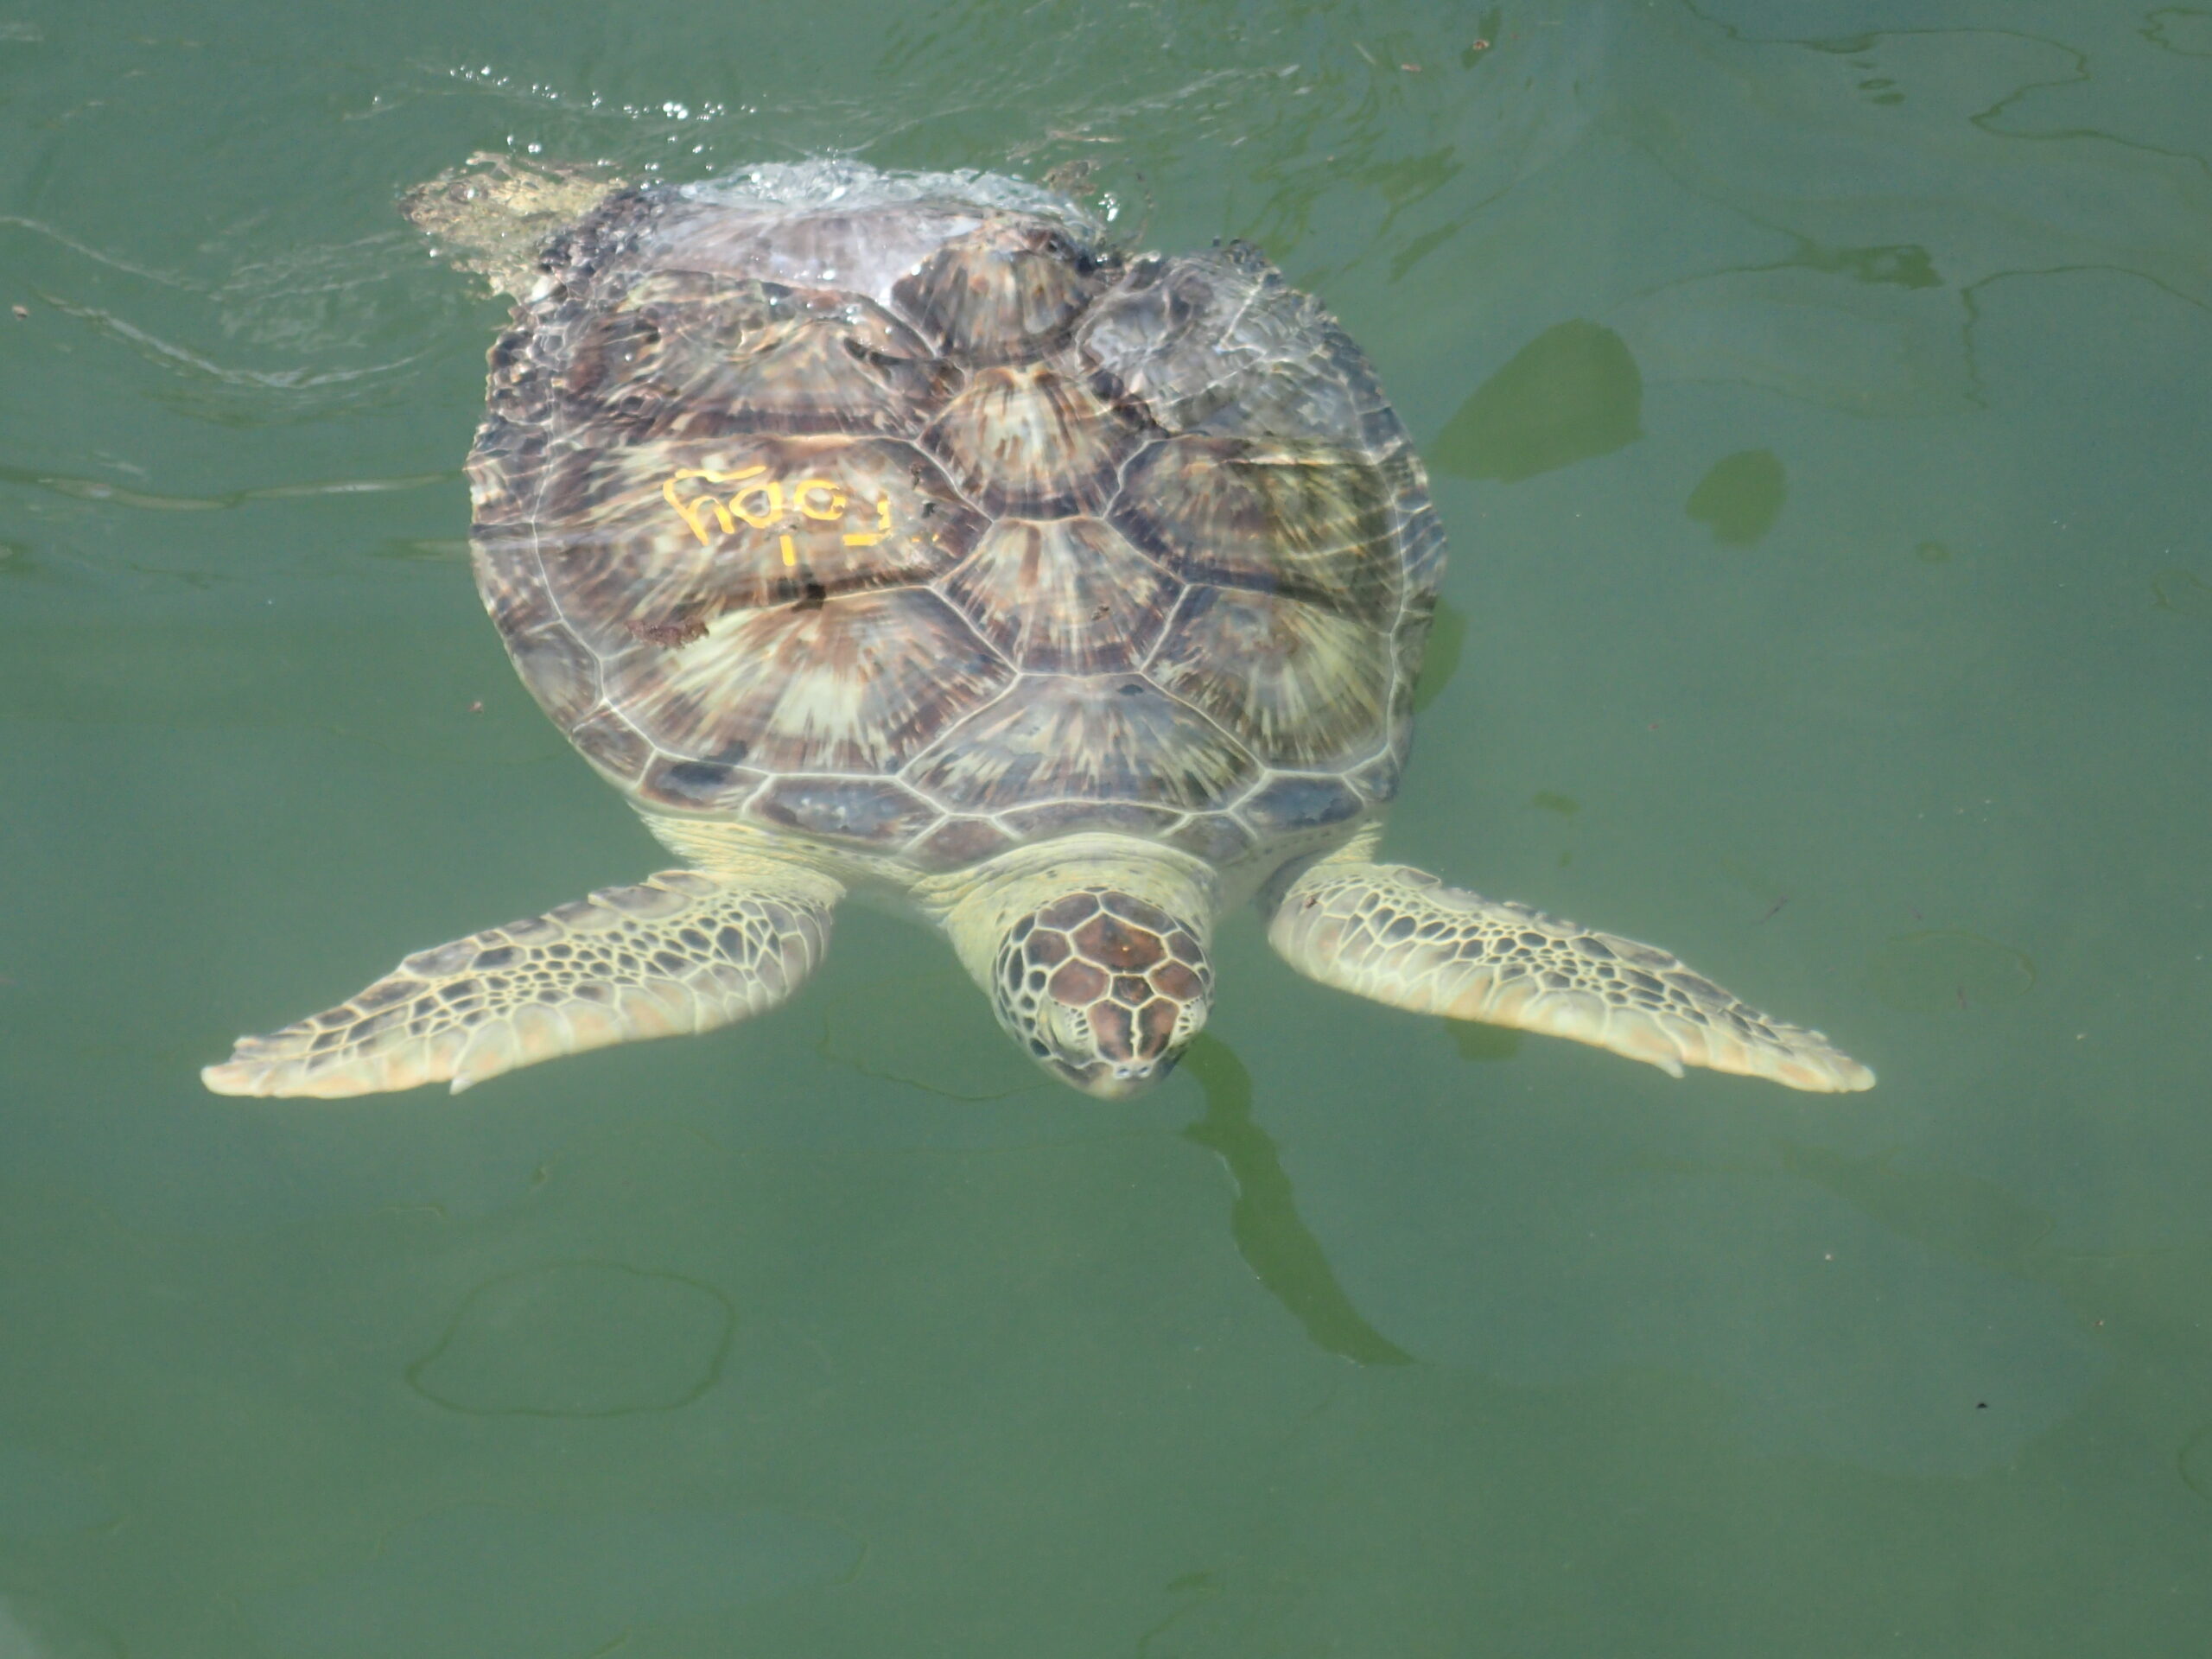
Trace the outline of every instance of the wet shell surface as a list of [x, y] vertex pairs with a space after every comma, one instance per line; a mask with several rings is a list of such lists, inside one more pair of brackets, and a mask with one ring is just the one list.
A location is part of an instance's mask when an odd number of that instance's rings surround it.
[[479, 584], [525, 683], [584, 755], [650, 811], [740, 817], [942, 871], [1044, 836], [1099, 829], [1158, 839], [1222, 861], [1368, 814], [1395, 793], [1443, 549], [1420, 463], [1358, 348], [1320, 308], [1243, 245], [1177, 257], [1111, 256], [1080, 210], [1007, 180], [894, 177], [843, 163], [838, 189], [801, 168], [762, 168], [715, 185], [620, 190], [547, 245], [540, 281], [493, 353], [489, 410], [470, 462]]

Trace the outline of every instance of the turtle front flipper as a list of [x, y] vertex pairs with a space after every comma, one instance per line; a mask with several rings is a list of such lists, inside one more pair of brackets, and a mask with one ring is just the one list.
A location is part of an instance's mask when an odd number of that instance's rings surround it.
[[1404, 866], [1325, 861], [1305, 871], [1282, 892], [1269, 922], [1269, 941], [1293, 966], [1315, 980], [1407, 1010], [1567, 1037], [1651, 1064], [1679, 1077], [1685, 1064], [1765, 1078], [1810, 1092], [1844, 1092], [1872, 1087], [1874, 1073], [1831, 1046], [1821, 1033], [1768, 1018], [1692, 971], [1668, 952], [1442, 884], [1438, 878]]
[[616, 1043], [705, 1032], [779, 1006], [823, 959], [841, 886], [811, 871], [776, 866], [728, 881], [687, 871], [660, 873], [640, 885], [607, 888], [550, 912], [416, 954], [347, 1002], [266, 1036], [241, 1038], [230, 1060], [202, 1071], [208, 1089], [225, 1095], [334, 1097], [399, 1090], [449, 1079], [454, 1093], [493, 1076], [538, 1061]]

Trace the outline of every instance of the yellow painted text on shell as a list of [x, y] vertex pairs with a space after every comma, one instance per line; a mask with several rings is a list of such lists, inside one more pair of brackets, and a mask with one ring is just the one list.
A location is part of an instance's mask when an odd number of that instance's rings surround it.
[[[727, 471], [705, 468], [677, 468], [661, 486], [662, 496], [702, 545], [711, 545], [717, 536], [735, 536], [741, 524], [755, 530], [776, 529], [783, 564], [795, 567], [799, 557], [796, 536], [810, 525], [845, 523], [855, 510], [866, 516], [868, 504], [853, 502], [845, 486], [833, 480], [813, 475], [792, 481], [766, 477], [767, 467], [758, 465]], [[842, 545], [856, 547], [874, 545], [891, 533], [891, 505], [887, 494], [874, 502], [874, 529], [842, 533]], [[726, 497], [706, 492], [684, 494], [678, 486], [696, 481], [715, 486], [737, 485]]]

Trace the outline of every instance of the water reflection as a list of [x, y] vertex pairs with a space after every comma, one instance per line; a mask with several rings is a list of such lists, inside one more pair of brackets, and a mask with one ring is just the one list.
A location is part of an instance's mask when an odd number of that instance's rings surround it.
[[60, 1610], [41, 1598], [21, 1594], [0, 1595], [0, 1659], [126, 1659], [123, 1645], [113, 1635], [83, 1617]]
[[2029, 1207], [1997, 1184], [1902, 1157], [1894, 1149], [1864, 1156], [1788, 1141], [1777, 1141], [1776, 1148], [1782, 1169], [1844, 1200], [1913, 1242], [1999, 1272], [2025, 1274], [2031, 1253], [2053, 1234], [2056, 1224], [2049, 1216]]
[[665, 1272], [647, 1272], [612, 1262], [582, 1261], [534, 1267], [488, 1282], [472, 1292], [451, 1325], [432, 1351], [407, 1369], [408, 1382], [423, 1396], [450, 1409], [473, 1414], [593, 1418], [672, 1410], [696, 1401], [715, 1384], [727, 1356], [737, 1317], [727, 1297], [708, 1284]]
[[895, 1080], [954, 1102], [976, 1103], [1040, 1094], [1057, 1086], [992, 1027], [984, 1001], [960, 969], [949, 963], [928, 971], [868, 980], [836, 991], [824, 1007], [818, 1049], [824, 1058], [871, 1077]]
[[2142, 32], [2145, 39], [2163, 49], [2183, 56], [2212, 59], [2212, 10], [2187, 7], [2165, 7], [2149, 12]]
[[1959, 1011], [2005, 1005], [2026, 996], [2036, 982], [2035, 965], [2022, 951], [1962, 930], [1932, 930], [1892, 938], [1878, 947], [1868, 963], [1867, 985], [1885, 1006], [1910, 1014]]
[[[22, 1540], [91, 1531], [113, 1524], [121, 1516], [103, 1481], [92, 1472], [79, 1470], [27, 1437], [0, 1436], [0, 1538]], [[8, 1654], [4, 1645], [0, 1645], [0, 1657]]]
[[411, 1522], [392, 1532], [363, 1567], [258, 1598], [256, 1623], [276, 1651], [305, 1659], [524, 1659], [603, 1653], [648, 1625], [711, 1615], [849, 1575], [864, 1553], [860, 1539], [817, 1518], [764, 1509], [605, 1510], [578, 1516], [469, 1504]]
[[[2126, 271], [2202, 309], [2212, 298], [2212, 184], [2202, 158], [2127, 137], [2120, 121], [2038, 123], [2034, 115], [2056, 93], [2090, 86], [2090, 55], [2069, 43], [2018, 29], [1962, 27], [1881, 30], [1848, 36], [1791, 37], [1726, 20], [1733, 7], [1682, 0], [1678, 10], [1656, 11], [1637, 54], [1624, 57], [1617, 127], [1684, 188], [1794, 244], [1788, 264], [1846, 277], [1859, 294], [1789, 284], [1781, 266], [1712, 274], [1688, 286], [1727, 283], [1745, 299], [1768, 283], [1782, 303], [1767, 340], [1722, 372], [1868, 414], [1929, 413], [1958, 393], [1982, 401], [1974, 340], [1980, 295], [1993, 282], [2090, 267]], [[1750, 146], [1732, 138], [1749, 123], [1772, 141]], [[1714, 332], [1706, 338], [1724, 357], [1736, 343]], [[1793, 112], [1784, 123], [1758, 114], [1783, 105]]]
[[0, 465], [0, 481], [29, 486], [69, 498], [146, 511], [168, 512], [218, 511], [238, 507], [249, 503], [378, 494], [419, 489], [458, 480], [458, 470], [383, 478], [370, 477], [313, 480], [204, 494], [165, 493], [125, 486], [109, 480]]

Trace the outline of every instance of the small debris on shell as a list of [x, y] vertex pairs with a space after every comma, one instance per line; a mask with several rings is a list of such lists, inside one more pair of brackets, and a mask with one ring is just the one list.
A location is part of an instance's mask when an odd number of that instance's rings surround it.
[[624, 625], [632, 635], [642, 641], [670, 649], [678, 649], [704, 636], [708, 631], [705, 622], [691, 617], [675, 617], [648, 622], [632, 620]]

